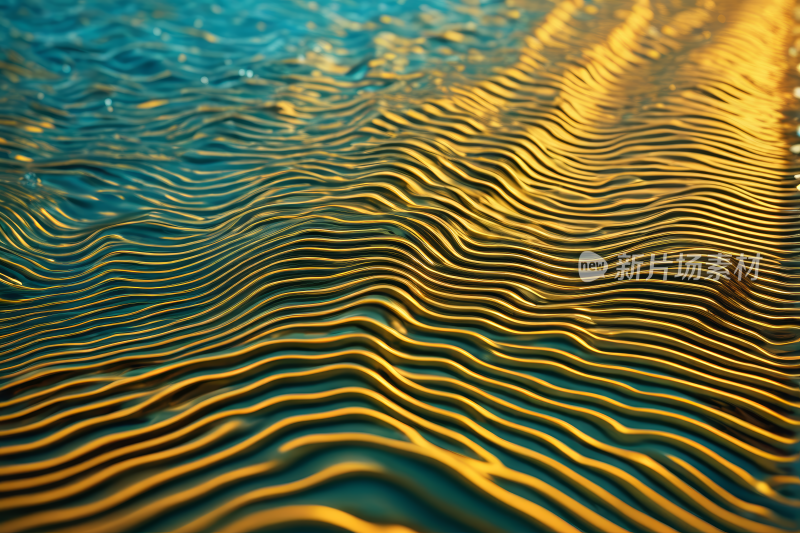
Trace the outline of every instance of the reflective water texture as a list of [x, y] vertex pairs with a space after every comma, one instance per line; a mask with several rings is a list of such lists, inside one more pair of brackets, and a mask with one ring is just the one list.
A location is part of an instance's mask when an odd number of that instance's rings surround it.
[[[475, 532], [784, 532], [800, 530], [798, 350], [798, 192], [796, 188], [796, 66], [794, 5], [786, 0], [703, 0], [315, 1], [124, 2], [116, 0], [0, 0], [0, 529], [3, 533], [238, 532], [470, 533]], [[689, 252], [761, 255], [759, 279], [615, 280], [616, 255]], [[584, 250], [609, 260], [610, 272], [590, 284], [579, 279], [577, 259]]]

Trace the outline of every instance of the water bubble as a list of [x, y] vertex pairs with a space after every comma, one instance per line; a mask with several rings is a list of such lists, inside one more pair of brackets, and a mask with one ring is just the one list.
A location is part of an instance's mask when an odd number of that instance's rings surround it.
[[37, 97], [39, 100], [43, 100], [44, 98], [44, 94], [41, 92], [40, 91], [37, 95]]
[[63, 64], [62, 67], [62, 72], [67, 73], [69, 73], [71, 70], [71, 66], [67, 64]]
[[41, 185], [41, 181], [35, 173], [31, 172], [27, 172], [21, 179], [23, 185], [31, 188], [35, 188]]
[[153, 34], [157, 36], [160, 36], [162, 32], [162, 31], [160, 28], [156, 27], [153, 30]]
[[194, 24], [193, 22], [194, 27], [198, 29], [202, 28], [203, 24], [203, 21], [200, 19], [195, 19]]
[[104, 102], [106, 106], [112, 106], [112, 99], [110, 98], [106, 98]]
[[241, 76], [245, 76], [246, 71], [244, 70], [246, 69], [239, 69], [238, 73], [240, 77]]
[[208, 84], [209, 82], [208, 78], [206, 76], [202, 76], [200, 81], [204, 84]]
[[248, 70], [246, 71], [246, 75], [248, 78], [252, 78], [253, 76], [253, 72], [252, 70]]

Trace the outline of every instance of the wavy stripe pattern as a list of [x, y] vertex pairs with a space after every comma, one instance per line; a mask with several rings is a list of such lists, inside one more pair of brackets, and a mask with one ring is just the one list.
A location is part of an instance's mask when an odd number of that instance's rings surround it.
[[[788, 0], [518, 0], [501, 3], [398, 2], [190, 3], [0, 1], [0, 89], [0, 529], [5, 533], [348, 531], [363, 533], [460, 532], [800, 532], [798, 209], [792, 136], [797, 26]], [[618, 254], [683, 253], [761, 255], [758, 279], [617, 280]], [[613, 268], [591, 285], [580, 280], [575, 262], [584, 249], [608, 258]]]

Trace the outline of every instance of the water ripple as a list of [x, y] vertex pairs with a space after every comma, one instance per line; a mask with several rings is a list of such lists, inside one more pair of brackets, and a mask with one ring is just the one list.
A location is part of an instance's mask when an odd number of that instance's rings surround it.
[[[797, 25], [790, 1], [566, 0], [343, 2], [140, 2], [11, 0], [0, 4], [0, 158], [0, 528], [4, 532], [152, 532], [351, 531], [360, 533], [573, 531], [632, 532], [787, 532], [800, 530], [798, 264], [797, 158], [792, 152]], [[616, 279], [617, 256], [624, 254], [761, 254], [758, 278]], [[609, 260], [608, 273], [589, 285], [578, 276], [577, 257], [587, 249]]]

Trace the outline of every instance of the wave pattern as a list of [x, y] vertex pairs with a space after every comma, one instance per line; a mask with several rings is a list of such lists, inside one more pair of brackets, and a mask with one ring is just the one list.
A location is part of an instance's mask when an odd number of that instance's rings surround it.
[[[796, 28], [787, 0], [647, 0], [472, 2], [322, 3], [69, 3], [0, 1], [0, 35], [7, 45], [0, 66], [0, 260], [0, 530], [6, 533], [333, 531], [374, 532], [783, 532], [800, 530], [798, 219], [795, 157], [790, 151], [795, 70], [789, 51]], [[616, 280], [613, 269], [592, 285], [580, 281], [575, 261], [585, 249], [610, 259], [624, 253], [762, 254], [758, 279]]]

